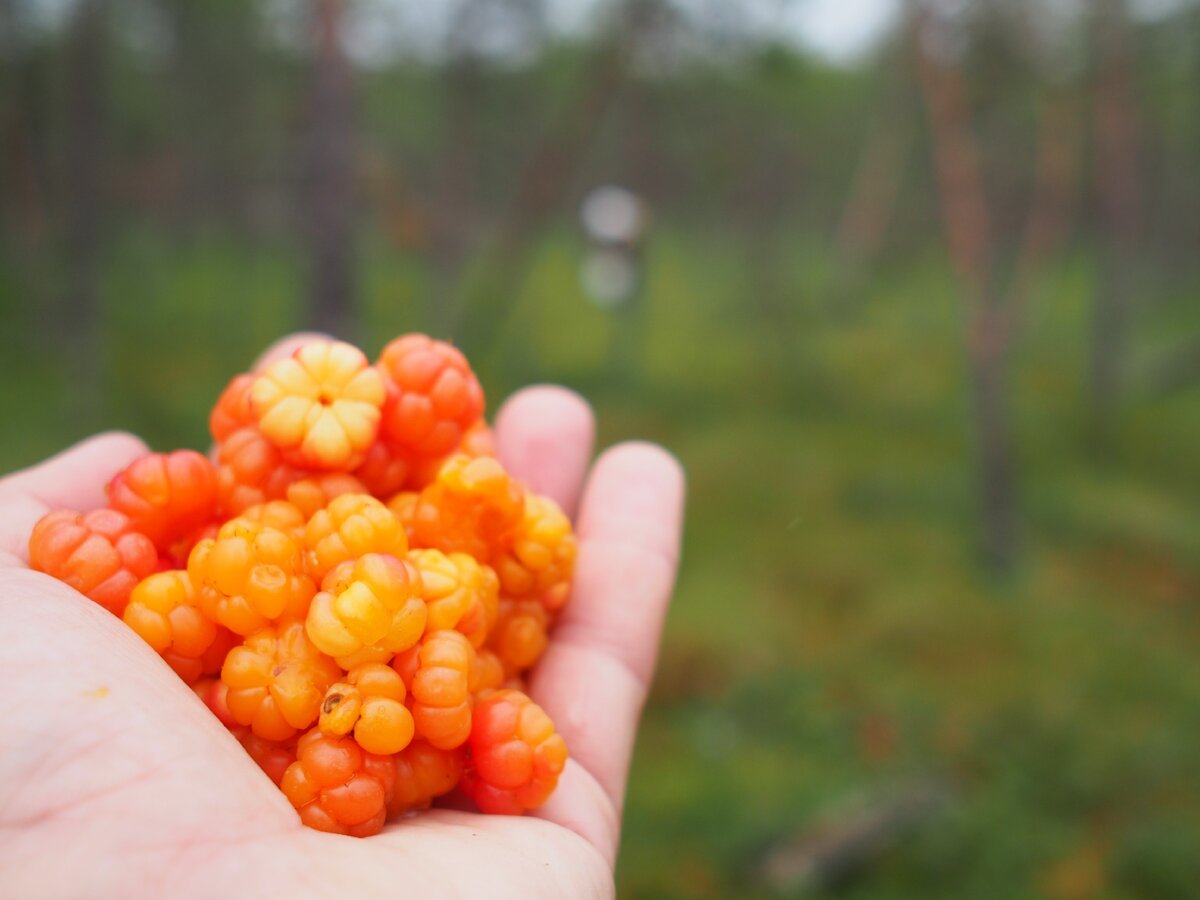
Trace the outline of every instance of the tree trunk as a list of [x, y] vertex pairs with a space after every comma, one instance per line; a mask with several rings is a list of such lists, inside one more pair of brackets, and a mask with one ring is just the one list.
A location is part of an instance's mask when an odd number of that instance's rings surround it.
[[1094, 415], [1101, 436], [1110, 430], [1112, 413], [1122, 388], [1129, 300], [1132, 292], [1139, 228], [1140, 206], [1136, 101], [1133, 94], [1128, 45], [1128, 29], [1122, 4], [1116, 0], [1101, 3], [1096, 20], [1098, 56], [1094, 95], [1094, 115], [1096, 156], [1095, 183], [1100, 209], [1100, 236], [1099, 273], [1093, 318], [1090, 370], [1090, 393]]
[[108, 0], [79, 0], [72, 22], [67, 66], [67, 186], [68, 190], [67, 245], [69, 257], [68, 284], [61, 324], [68, 363], [72, 370], [71, 413], [86, 423], [93, 419], [100, 395], [99, 296], [101, 219], [103, 215], [104, 131], [106, 95], [105, 32]]
[[978, 482], [981, 523], [981, 548], [985, 564], [990, 570], [1002, 574], [1010, 570], [1015, 561], [1016, 545], [1016, 485], [1014, 452], [1009, 404], [1007, 321], [1002, 310], [992, 301], [978, 308], [970, 354], [973, 395], [973, 413], [977, 447]]
[[[448, 335], [452, 326], [453, 288], [461, 274], [469, 246], [468, 234], [473, 217], [475, 181], [479, 145], [479, 116], [484, 86], [479, 61], [464, 50], [445, 67], [444, 74], [444, 103], [446, 122], [435, 206], [431, 212], [431, 233], [430, 258], [432, 277], [426, 301], [425, 325], [439, 338]], [[459, 24], [473, 20], [465, 8]]]
[[310, 255], [311, 275], [308, 324], [315, 329], [344, 336], [350, 327], [354, 292], [354, 173], [355, 151], [352, 108], [352, 73], [341, 42], [340, 28], [343, 0], [313, 0], [314, 49], [315, 53], [305, 171], [306, 200], [304, 217]]
[[968, 308], [967, 354], [972, 384], [971, 397], [977, 455], [981, 546], [986, 563], [996, 572], [1007, 573], [1015, 559], [1016, 533], [1016, 482], [1006, 366], [1013, 329], [1010, 311], [1001, 306], [994, 284], [994, 251], [991, 215], [984, 187], [981, 153], [972, 133], [965, 80], [956, 65], [930, 59], [922, 49], [921, 28], [931, 26], [928, 17], [916, 16], [912, 37], [932, 134], [935, 172], [949, 255], [961, 279]]

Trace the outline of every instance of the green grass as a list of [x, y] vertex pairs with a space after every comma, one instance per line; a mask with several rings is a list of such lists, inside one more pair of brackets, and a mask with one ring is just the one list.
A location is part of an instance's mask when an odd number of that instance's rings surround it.
[[[988, 579], [976, 564], [974, 475], [960, 307], [950, 272], [936, 259], [912, 259], [880, 275], [849, 314], [829, 315], [824, 248], [796, 233], [753, 260], [727, 236], [663, 228], [650, 248], [643, 306], [626, 322], [589, 306], [577, 287], [578, 245], [570, 233], [547, 234], [495, 339], [480, 356], [482, 376], [493, 398], [528, 380], [564, 381], [595, 399], [603, 441], [646, 436], [671, 446], [688, 468], [691, 491], [683, 568], [630, 785], [619, 880], [623, 898], [771, 896], [759, 873], [764, 851], [776, 841], [914, 779], [937, 777], [950, 787], [951, 805], [832, 892], [848, 898], [1191, 897], [1200, 877], [1200, 555], [1195, 447], [1200, 444], [1196, 391], [1126, 404], [1108, 446], [1096, 446], [1083, 407], [1092, 260], [1081, 251], [1038, 282], [1016, 360], [1014, 404], [1020, 454], [1022, 563], [1008, 580]], [[34, 314], [17, 299], [29, 287], [30, 269], [0, 268], [0, 328], [16, 336], [0, 363], [0, 396], [11, 422], [0, 452], [5, 469], [25, 464], [100, 425], [137, 429], [160, 447], [204, 442], [204, 411], [228, 375], [300, 319], [301, 261], [285, 250], [207, 239], [184, 246], [133, 234], [117, 243], [105, 272], [102, 399], [98, 408], [75, 416], [64, 359], [34, 334]], [[363, 344], [371, 351], [398, 329], [422, 327], [429, 274], [419, 260], [373, 239], [362, 248]], [[1148, 310], [1133, 338], [1138, 352], [1200, 322], [1177, 302]], [[759, 293], [764, 259], [783, 302], [770, 307]]]

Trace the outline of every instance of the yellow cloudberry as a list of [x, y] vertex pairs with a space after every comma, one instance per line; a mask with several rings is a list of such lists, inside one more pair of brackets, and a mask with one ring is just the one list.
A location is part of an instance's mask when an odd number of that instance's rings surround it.
[[386, 554], [367, 554], [357, 559], [344, 562], [325, 577], [321, 591], [312, 599], [305, 624], [310, 638], [322, 651], [338, 659], [346, 668], [366, 661], [386, 661], [394, 654], [413, 646], [421, 637], [426, 627], [427, 608], [422, 596], [421, 575], [411, 563]]
[[325, 695], [318, 724], [322, 732], [333, 735], [353, 734], [356, 741], [367, 752], [381, 755], [394, 754], [404, 749], [413, 738], [414, 726], [412, 715], [404, 704], [406, 690], [402, 679], [395, 670], [381, 663], [368, 663], [351, 669], [342, 680], [330, 686]]
[[358, 349], [344, 342], [314, 341], [299, 348], [290, 356], [271, 365], [255, 380], [250, 390], [250, 407], [263, 434], [280, 449], [287, 462], [311, 469], [345, 470], [357, 465], [377, 436], [385, 391], [383, 378]]

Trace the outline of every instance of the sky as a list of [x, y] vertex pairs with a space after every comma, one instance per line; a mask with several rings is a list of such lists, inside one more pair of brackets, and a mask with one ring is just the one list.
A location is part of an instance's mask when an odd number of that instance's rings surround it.
[[[781, 40], [834, 63], [850, 64], [872, 50], [898, 18], [904, 0], [698, 0], [671, 0], [673, 7], [719, 30], [732, 27], [745, 34]], [[360, 63], [383, 62], [398, 52], [435, 56], [445, 44], [460, 3], [444, 0], [354, 0], [347, 48]], [[612, 0], [542, 0], [551, 32], [565, 36], [585, 34]], [[491, 48], [497, 56], [520, 58], [523, 35], [504, 31], [506, 20], [498, 17], [490, 31]], [[294, 0], [272, 0], [274, 6], [289, 15], [295, 9]]]

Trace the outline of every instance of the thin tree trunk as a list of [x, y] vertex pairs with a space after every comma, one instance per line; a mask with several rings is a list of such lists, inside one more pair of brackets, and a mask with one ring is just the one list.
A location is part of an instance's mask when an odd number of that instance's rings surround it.
[[355, 149], [352, 106], [353, 98], [352, 73], [342, 45], [340, 30], [343, 0], [313, 0], [315, 54], [305, 172], [306, 206], [304, 213], [311, 267], [309, 326], [336, 335], [345, 335], [350, 326], [354, 294], [354, 173]]
[[105, 158], [105, 127], [106, 86], [105, 33], [108, 0], [79, 0], [72, 23], [68, 55], [67, 172], [68, 199], [67, 238], [69, 261], [67, 294], [61, 323], [73, 378], [72, 403], [77, 407], [71, 411], [86, 422], [93, 418], [100, 395], [99, 300], [101, 221], [103, 214], [103, 178]]
[[[431, 213], [431, 230], [430, 261], [434, 272], [426, 303], [426, 324], [435, 335], [444, 336], [449, 333], [453, 317], [451, 308], [454, 285], [461, 272], [469, 244], [467, 233], [471, 227], [477, 149], [480, 145], [478, 121], [483, 82], [478, 60], [463, 51], [446, 66], [444, 77], [446, 124], [435, 205]], [[472, 19], [467, 8], [459, 19], [464, 26]]]
[[977, 445], [980, 534], [985, 563], [1000, 573], [1012, 568], [1016, 548], [1015, 469], [1008, 396], [1007, 361], [1012, 329], [1011, 322], [993, 286], [993, 242], [991, 218], [983, 181], [981, 156], [971, 128], [965, 80], [956, 66], [931, 59], [922, 48], [921, 29], [930, 25], [924, 14], [914, 17], [914, 35], [921, 86], [928, 110], [933, 139], [935, 171], [950, 257], [964, 286], [969, 308], [967, 347], [972, 385], [972, 408]]
[[981, 511], [981, 540], [984, 559], [989, 568], [1002, 573], [1010, 569], [1015, 560], [1017, 533], [1015, 501], [1016, 487], [1015, 458], [1010, 406], [1008, 321], [1004, 310], [993, 301], [978, 307], [971, 350], [974, 428], [978, 450], [978, 477]]
[[1131, 76], [1128, 43], [1128, 27], [1120, 0], [1108, 0], [1100, 5], [1096, 20], [1098, 58], [1094, 94], [1094, 118], [1096, 155], [1095, 184], [1100, 208], [1100, 268], [1093, 318], [1090, 370], [1090, 390], [1093, 412], [1102, 435], [1111, 427], [1111, 415], [1122, 388], [1129, 302], [1133, 289], [1134, 267], [1139, 233], [1141, 200], [1138, 166], [1138, 120]]
[[912, 110], [906, 81], [897, 73], [876, 112], [869, 136], [853, 177], [848, 197], [839, 220], [834, 239], [835, 269], [832, 300], [836, 313], [846, 314], [852, 311], [868, 270], [878, 257], [895, 214], [897, 200], [912, 141], [910, 121]]

